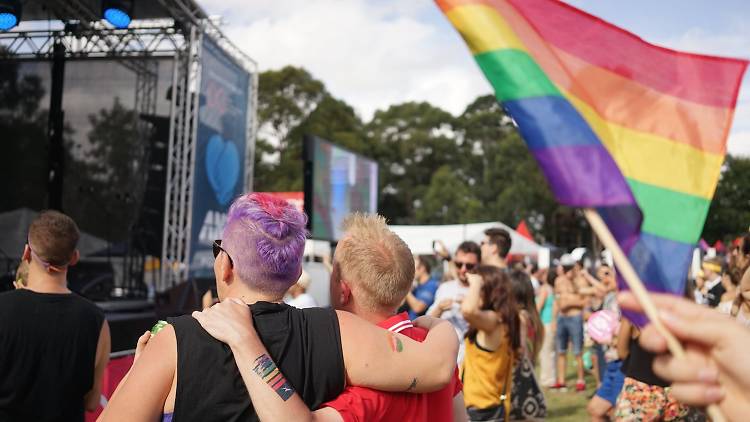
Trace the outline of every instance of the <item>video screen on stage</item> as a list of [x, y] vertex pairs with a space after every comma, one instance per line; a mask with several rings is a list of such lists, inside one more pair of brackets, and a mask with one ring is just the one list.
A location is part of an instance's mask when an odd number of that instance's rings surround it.
[[[82, 233], [79, 247], [84, 258], [122, 256], [127, 249], [137, 247], [155, 255], [160, 254], [164, 191], [153, 191], [165, 183], [160, 165], [166, 165], [166, 146], [168, 141], [170, 106], [169, 90], [173, 74], [172, 59], [145, 59], [139, 73], [125, 60], [112, 59], [66, 60], [64, 64], [62, 99], [62, 151], [52, 154], [48, 129], [53, 66], [49, 60], [22, 60], [5, 57], [0, 49], [0, 103], [0, 137], [3, 141], [0, 159], [0, 222], [22, 222], [17, 235], [4, 237], [0, 244], [4, 256], [17, 260], [23, 250], [27, 225], [40, 210], [50, 207], [50, 162], [52, 157], [61, 164], [62, 185], [61, 208], [77, 222]], [[155, 221], [154, 228], [146, 223], [151, 220]]]
[[306, 136], [304, 146], [305, 168], [305, 210], [309, 218], [308, 228], [313, 239], [334, 241], [338, 241], [341, 235], [341, 224], [347, 215], [355, 211], [377, 213], [378, 187], [378, 164], [374, 161], [315, 136]]

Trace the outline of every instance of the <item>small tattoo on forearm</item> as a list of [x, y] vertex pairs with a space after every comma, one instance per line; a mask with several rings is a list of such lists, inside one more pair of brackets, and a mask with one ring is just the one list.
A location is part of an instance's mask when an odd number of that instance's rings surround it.
[[255, 366], [254, 366], [253, 371], [259, 376], [286, 402], [294, 393], [294, 390], [277, 367], [271, 358], [267, 354], [263, 354], [254, 361]]
[[403, 350], [403, 344], [401, 340], [396, 336], [394, 334], [390, 334], [389, 341], [392, 351], [398, 352], [402, 352]]
[[409, 387], [404, 391], [409, 392], [416, 388], [417, 384], [417, 378], [413, 378], [413, 379]]

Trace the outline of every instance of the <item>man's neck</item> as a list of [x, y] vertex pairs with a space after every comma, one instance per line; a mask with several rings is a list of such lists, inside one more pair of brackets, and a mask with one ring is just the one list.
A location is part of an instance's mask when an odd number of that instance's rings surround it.
[[259, 292], [249, 288], [241, 282], [238, 282], [237, 285], [226, 294], [225, 298], [237, 298], [248, 304], [253, 304], [260, 301], [275, 303], [280, 303], [283, 298], [276, 295], [270, 295]]
[[366, 320], [371, 323], [377, 325], [381, 322], [397, 314], [397, 309], [390, 309], [392, 310], [385, 309], [373, 310], [362, 307], [357, 305], [357, 304], [353, 302], [342, 310], [353, 313], [359, 317]]
[[428, 274], [423, 274], [423, 275], [419, 277], [418, 282], [419, 280], [419, 284], [423, 284], [430, 280], [430, 275]]
[[25, 288], [38, 293], [55, 293], [62, 294], [71, 293], [67, 286], [67, 271], [64, 272], [51, 274], [44, 270], [35, 266], [31, 266], [29, 271], [28, 282]]
[[484, 263], [486, 265], [494, 266], [502, 269], [507, 268], [507, 265], [506, 260], [498, 255], [492, 255], [487, 257]]

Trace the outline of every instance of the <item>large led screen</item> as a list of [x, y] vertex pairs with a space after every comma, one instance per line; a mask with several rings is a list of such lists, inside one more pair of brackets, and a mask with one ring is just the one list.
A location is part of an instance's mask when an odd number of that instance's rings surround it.
[[306, 136], [304, 146], [305, 168], [305, 209], [309, 219], [309, 228], [312, 239], [335, 241], [340, 239], [342, 222], [347, 215], [357, 211], [371, 213], [377, 213], [378, 167], [376, 162], [354, 153], [315, 136]]

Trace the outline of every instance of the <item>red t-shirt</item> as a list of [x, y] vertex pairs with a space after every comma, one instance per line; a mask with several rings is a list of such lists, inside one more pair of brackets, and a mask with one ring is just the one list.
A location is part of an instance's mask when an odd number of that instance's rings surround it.
[[[452, 381], [444, 388], [436, 392], [423, 394], [401, 393], [389, 393], [360, 387], [348, 386], [343, 393], [333, 400], [323, 405], [337, 410], [345, 422], [353, 422], [379, 420], [392, 420], [449, 422], [453, 421], [453, 398], [463, 390], [458, 375], [457, 367]], [[405, 312], [378, 323], [378, 325], [393, 332], [402, 334], [421, 342], [426, 338], [427, 331], [419, 327], [414, 327]]]

